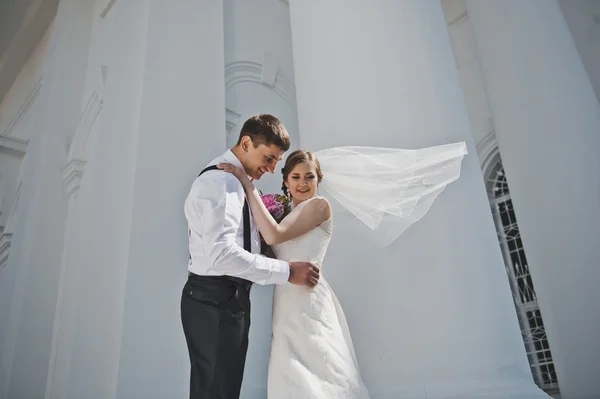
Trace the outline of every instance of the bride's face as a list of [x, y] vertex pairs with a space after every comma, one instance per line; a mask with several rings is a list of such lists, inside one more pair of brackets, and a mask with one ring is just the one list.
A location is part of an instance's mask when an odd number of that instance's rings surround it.
[[293, 199], [295, 204], [301, 203], [315, 195], [318, 184], [318, 179], [315, 167], [312, 162], [303, 162], [296, 165], [289, 174], [285, 184], [289, 192]]

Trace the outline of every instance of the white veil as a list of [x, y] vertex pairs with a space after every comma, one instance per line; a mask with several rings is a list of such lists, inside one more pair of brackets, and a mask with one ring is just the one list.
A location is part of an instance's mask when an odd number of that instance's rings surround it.
[[415, 150], [355, 146], [331, 148], [314, 152], [319, 160], [323, 174], [323, 179], [319, 186], [319, 191], [323, 191], [345, 208], [376, 233], [376, 243], [381, 246], [389, 245], [412, 224], [416, 222], [425, 215], [434, 201], [447, 185], [459, 178], [462, 159], [467, 152], [465, 142], [456, 143]]

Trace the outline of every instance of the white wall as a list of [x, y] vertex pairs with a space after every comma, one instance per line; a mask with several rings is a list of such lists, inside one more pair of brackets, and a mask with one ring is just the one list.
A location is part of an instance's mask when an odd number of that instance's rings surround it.
[[550, 345], [562, 396], [567, 399], [592, 398], [599, 392], [595, 361], [599, 356], [596, 337], [600, 334], [600, 321], [597, 316], [600, 300], [596, 286], [600, 278], [598, 264], [600, 257], [596, 239], [600, 234], [597, 208], [600, 201], [599, 185], [589, 183], [600, 181], [597, 149], [600, 145], [600, 106], [557, 1], [524, 2], [517, 0], [506, 0], [501, 3], [491, 0], [466, 0], [470, 20], [477, 38], [477, 47], [495, 124], [498, 143], [523, 243]]
[[[43, 70], [43, 62], [48, 50], [49, 38], [52, 28], [52, 24], [31, 55], [11, 87], [9, 91], [0, 104], [0, 136], [15, 138], [18, 142], [23, 141], [26, 149], [26, 142], [38, 134], [33, 125], [33, 111], [41, 85]], [[6, 150], [0, 150], [0, 173], [2, 177], [0, 196], [0, 226], [4, 226], [12, 208], [18, 184], [22, 154]]]
[[388, 247], [380, 249], [359, 238], [362, 226], [340, 213], [334, 215], [334, 234], [323, 271], [344, 306], [367, 387], [378, 398], [416, 398], [547, 397], [533, 383], [527, 362], [483, 183], [444, 20], [439, 2], [415, 0], [371, 3], [358, 1], [292, 2], [292, 30], [301, 134], [304, 145], [319, 149], [342, 145], [369, 145], [406, 148], [420, 148], [465, 140], [469, 151], [462, 164], [461, 177], [441, 194], [426, 215]]
[[[136, 147], [134, 179], [129, 181], [133, 190], [126, 270], [124, 285], [125, 301], [122, 309], [123, 325], [118, 375], [117, 398], [139, 397], [150, 398], [186, 397], [189, 385], [189, 361], [180, 319], [180, 305], [181, 291], [187, 278], [188, 249], [183, 204], [191, 184], [203, 166], [225, 150], [225, 112], [223, 34], [223, 1], [200, 2], [152, 0], [148, 12], [148, 18], [142, 92], [139, 102], [139, 129]], [[158, 380], [161, 384], [147, 384]], [[142, 368], [139, 360], [144, 359]]]
[[[461, 84], [461, 88], [464, 95], [472, 131], [475, 140], [478, 145], [494, 130], [493, 120], [485, 88], [481, 67], [475, 44], [475, 39], [466, 9], [465, 0], [441, 0], [451, 40]], [[559, 0], [562, 11], [597, 97], [600, 101], [600, 2], [593, 0]]]
[[464, 0], [442, 0], [441, 2], [451, 41], [452, 48], [462, 91], [469, 119], [472, 134], [476, 144], [480, 143], [494, 130], [492, 114], [490, 109], [475, 43], [475, 39], [467, 15]]
[[[179, 297], [186, 275], [187, 246], [182, 206], [189, 185], [200, 169], [212, 158], [234, 144], [244, 119], [259, 112], [270, 112], [281, 119], [292, 136], [292, 149], [301, 147], [298, 121], [288, 2], [280, 0], [235, 1], [169, 4], [159, 0], [140, 2], [98, 0], [93, 11], [90, 42], [78, 54], [74, 76], [82, 77], [68, 99], [67, 119], [69, 129], [53, 144], [56, 156], [31, 165], [28, 170], [42, 172], [40, 164], [51, 172], [52, 180], [26, 192], [38, 199], [18, 215], [33, 210], [52, 226], [66, 224], [62, 235], [49, 228], [33, 236], [24, 233], [26, 219], [17, 217], [17, 235], [24, 238], [14, 243], [14, 251], [22, 255], [0, 277], [0, 397], [13, 387], [13, 396], [43, 392], [44, 374], [48, 373], [47, 394], [66, 398], [157, 397], [186, 396], [189, 366], [179, 318]], [[396, 356], [401, 371], [410, 376], [412, 366], [396, 354], [419, 356], [415, 349], [398, 343], [394, 354], [383, 353], [385, 346], [368, 347], [372, 326], [380, 323], [375, 313], [366, 316], [354, 298], [356, 282], [332, 267], [330, 273], [355, 330], [360, 357], [366, 359], [368, 380], [375, 385], [391, 375], [378, 376], [373, 372], [381, 365], [373, 352]], [[0, 133], [34, 141], [42, 130], [31, 108], [16, 125], [11, 123], [40, 80], [50, 41], [47, 33], [0, 107]], [[253, 306], [251, 340], [242, 397], [256, 399], [265, 397], [270, 328], [272, 287], [255, 286], [252, 293]], [[493, 129], [480, 78], [480, 67], [473, 57], [471, 38], [459, 21], [450, 28], [474, 140], [478, 142]], [[411, 271], [406, 275], [392, 271], [409, 297], [425, 295], [419, 282], [447, 273], [448, 282], [458, 278], [430, 253], [415, 251], [411, 244], [403, 244], [399, 256], [403, 262], [437, 264], [433, 269]], [[19, 161], [0, 155], [3, 212], [18, 185]], [[34, 263], [28, 262], [29, 238], [43, 235], [58, 245], [52, 251], [52, 264], [41, 274], [24, 266], [40, 267], [43, 251], [38, 251]], [[85, 161], [81, 179], [75, 182], [77, 196], [71, 195], [68, 207], [60, 195], [65, 189], [59, 174], [69, 160]], [[483, 289], [508, 297], [477, 265], [495, 264], [494, 251], [480, 256], [471, 272], [483, 279], [484, 285], [468, 288], [483, 295]], [[509, 349], [516, 342], [511, 334], [503, 337], [487, 367], [493, 368], [495, 361], [522, 366]], [[456, 234], [455, 222], [436, 230], [425, 220], [407, 234], [409, 243], [433, 229], [443, 240]], [[465, 206], [454, 189], [447, 191], [455, 201], [431, 211], [438, 219]], [[399, 333], [433, 343], [427, 350], [448, 348], [435, 340], [433, 330], [426, 335], [403, 327]], [[452, 287], [443, 288], [465, 307], [463, 317], [471, 310], [470, 292], [454, 292]], [[264, 191], [280, 191], [280, 172], [258, 183]], [[424, 319], [412, 302], [406, 301], [405, 319], [421, 323]], [[490, 299], [474, 305], [481, 311], [486, 305], [504, 313], [510, 308], [510, 302], [495, 303]], [[413, 145], [435, 144], [441, 137], [410, 137], [403, 138]], [[468, 246], [448, 247], [454, 261], [473, 249]], [[581, 33], [587, 39], [588, 64], [595, 62], [595, 40]], [[425, 307], [438, 308], [447, 304], [438, 297], [426, 297]], [[47, 116], [53, 133], [59, 132], [64, 118]], [[51, 190], [55, 202], [45, 209], [38, 197]], [[465, 121], [445, 109], [444, 117], [462, 129]], [[446, 0], [447, 23], [461, 14]], [[420, 92], [415, 89], [415, 97], [401, 97], [404, 113]], [[65, 68], [66, 56], [53, 63], [52, 69]], [[465, 175], [474, 180], [475, 167], [470, 162]], [[383, 123], [397, 126], [390, 112]], [[306, 131], [304, 137], [311, 137], [315, 146], [316, 131]], [[423, 365], [430, 361], [441, 367], [444, 363], [419, 358]], [[333, 105], [322, 100], [324, 113]], [[368, 137], [382, 144], [387, 137]], [[489, 231], [490, 222], [476, 222]], [[340, 138], [365, 138], [363, 133]], [[161, 386], [147, 384], [148, 380], [161, 381]], [[377, 306], [377, 295], [366, 299]], [[86, 120], [96, 110], [99, 117]], [[41, 351], [30, 343], [41, 343]], [[452, 102], [455, 111], [462, 107]]]
[[[301, 147], [298, 128], [289, 11], [288, 3], [280, 0], [259, 0], [249, 1], [225, 0], [225, 47], [228, 123], [227, 147], [231, 147], [237, 141], [241, 127], [247, 118], [258, 113], [271, 113], [281, 120], [290, 134], [292, 144], [289, 152]], [[272, 286], [264, 286], [254, 285], [251, 295], [252, 305], [250, 341], [242, 390], [244, 398], [259, 399], [266, 397], [267, 370], [271, 333]], [[283, 162], [279, 162], [275, 175], [265, 175], [257, 185], [263, 192], [280, 192], [282, 181], [280, 170], [283, 166]]]
[[42, 78], [44, 60], [48, 52], [49, 40], [52, 31], [53, 25], [51, 24], [44, 36], [22, 69], [20, 73], [0, 105], [0, 134], [7, 135], [24, 139], [30, 139], [32, 134], [36, 133], [27, 125], [21, 124], [24, 122], [21, 118], [28, 116], [31, 117], [31, 114], [27, 112], [30, 108], [30, 100], [35, 100]]
[[[39, 136], [39, 132], [35, 127], [34, 118], [43, 70], [43, 62], [48, 50], [50, 33], [53, 27], [50, 27], [27, 62], [0, 105], [0, 135], [25, 141], [24, 149], [28, 140], [34, 140]], [[0, 225], [4, 226], [7, 232], [18, 235], [22, 229], [23, 215], [24, 210], [22, 205], [25, 201], [21, 197], [17, 197], [17, 192], [22, 176], [23, 157], [16, 155], [12, 152], [0, 151], [0, 173], [2, 177], [0, 197]], [[13, 297], [18, 269], [18, 265], [13, 262], [12, 267], [5, 264], [0, 273], [0, 395], [4, 394], [8, 389], [12, 365], [12, 354], [15, 349], [14, 340], [10, 341], [9, 336], [14, 335], [9, 320], [15, 312]], [[9, 262], [11, 253], [18, 253], [22, 244], [14, 241], [9, 249]], [[5, 225], [11, 219], [10, 226]]]
[[[258, 113], [271, 113], [281, 120], [290, 134], [292, 143], [291, 151], [300, 147], [297, 117], [293, 62], [291, 43], [291, 34], [289, 22], [289, 8], [286, 2], [279, 0], [256, 0], [245, 2], [226, 0], [224, 4], [225, 36], [226, 94], [227, 109], [236, 114], [235, 123], [230, 123], [227, 138], [227, 146], [231, 147], [237, 141], [241, 127], [247, 118]], [[265, 176], [258, 184], [263, 191], [280, 191], [281, 175], [279, 171], [273, 176]], [[233, 122], [232, 118], [228, 116], [228, 121]]]
[[582, 60], [587, 73], [595, 90], [596, 96], [600, 102], [600, 2], [596, 0], [559, 0], [560, 6], [563, 12], [564, 18], [570, 31]]
[[[28, 155], [22, 165], [22, 187], [19, 198], [22, 205], [22, 217], [16, 226], [8, 266], [15, 275], [9, 280], [14, 290], [11, 295], [8, 316], [5, 320], [8, 330], [3, 338], [2, 371], [3, 395], [10, 397], [41, 397], [45, 392], [52, 349], [55, 307], [59, 289], [68, 204], [61, 174], [65, 164], [69, 142], [79, 122], [81, 97], [87, 60], [87, 41], [90, 36], [90, 27], [86, 17], [90, 15], [90, 3], [73, 2], [61, 1], [49, 42], [43, 68], [43, 81], [35, 109], [32, 130], [38, 134], [31, 134], [28, 146]], [[69, 73], [65, 73], [65, 60], [69, 60]]]
[[[532, 101], [522, 104], [524, 113], [506, 116], [505, 110], [520, 102], [524, 95], [534, 96], [554, 89], [552, 84], [567, 76], [577, 81], [579, 70], [573, 69], [568, 72], [562, 71], [550, 77], [538, 91], [530, 89], [534, 84], [531, 79], [523, 79], [522, 88], [504, 96], [497, 104], [497, 111], [505, 116], [504, 127], [509, 119], [513, 125], [504, 128], [503, 135], [513, 135], [520, 130], [518, 137], [513, 137], [510, 149], [527, 148], [519, 170], [509, 177], [509, 184], [529, 192], [520, 198], [530, 204], [524, 204], [512, 198], [519, 216], [520, 228], [541, 207], [553, 209], [529, 225], [529, 236], [523, 238], [539, 301], [558, 374], [559, 382], [569, 397], [575, 398], [589, 390], [592, 379], [585, 381], [585, 376], [592, 366], [582, 366], [586, 371], [575, 371], [578, 366], [563, 366], [569, 362], [585, 364], [585, 356], [575, 354], [586, 352], [583, 348], [593, 346], [579, 338], [577, 344], [570, 342], [573, 333], [568, 328], [571, 323], [565, 320], [575, 314], [564, 307], [583, 308], [590, 299], [584, 300], [575, 305], [577, 294], [586, 285], [578, 282], [567, 298], [559, 299], [567, 291], [562, 282], [560, 288], [548, 288], [563, 280], [553, 268], [564, 271], [563, 262], [555, 262], [560, 256], [567, 255], [573, 262], [576, 257], [573, 253], [583, 254], [591, 249], [569, 250], [574, 246], [566, 238], [556, 242], [558, 234], [547, 228], [540, 229], [544, 222], [555, 224], [558, 216], [565, 214], [556, 194], [540, 196], [541, 191], [537, 184], [547, 178], [552, 180], [541, 187], [556, 186], [562, 171], [578, 169], [577, 162], [562, 159], [567, 148], [583, 139], [577, 131], [579, 120], [591, 116], [580, 114], [584, 108], [581, 103], [577, 112], [556, 121], [551, 128], [569, 120], [574, 123], [562, 132], [569, 131], [568, 137], [559, 138], [547, 127], [540, 131], [541, 119], [524, 128], [518, 123], [528, 123], [536, 117], [536, 112], [548, 119], [568, 109], [570, 104], [560, 105], [562, 95], [573, 95], [564, 90], [557, 94], [551, 109], [539, 113], [538, 108], [542, 101]], [[442, 0], [446, 18], [472, 128], [483, 162], [495, 143], [494, 126], [486, 85], [471, 23], [464, 0]], [[584, 81], [589, 76], [598, 98], [600, 75], [600, 2], [590, 0], [572, 1], [560, 1], [563, 14], [588, 76], [583, 75]], [[528, 62], [538, 62], [535, 57], [525, 58], [503, 52], [502, 62], [512, 58], [511, 63], [518, 63], [518, 69], [525, 69]], [[510, 87], [520, 76], [503, 74], [500, 82], [488, 82], [494, 89]], [[531, 162], [549, 154], [554, 148], [560, 155], [561, 162]], [[494, 53], [517, 44], [497, 43], [495, 48], [486, 41], [486, 49]], [[540, 66], [536, 75], [551, 74], [556, 63], [551, 62]], [[562, 248], [544, 261], [536, 261], [536, 253], [551, 254], [550, 248]], [[571, 53], [566, 46], [560, 49], [555, 38], [551, 52], [561, 51], [567, 58]], [[569, 217], [568, 222], [562, 223], [563, 228], [578, 229], [575, 217]], [[597, 328], [593, 318], [586, 318], [586, 329], [592, 330]], [[577, 177], [570, 177], [569, 182], [570, 190], [576, 190]], [[534, 179], [525, 183], [521, 180], [529, 173], [533, 173]], [[576, 158], [585, 160], [586, 152], [579, 149]], [[533, 34], [543, 29], [538, 24], [529, 28]], [[502, 158], [511, 163], [510, 153], [501, 152]], [[594, 275], [590, 268], [577, 274], [588, 276]], [[586, 140], [590, 140], [593, 129], [587, 127]], [[550, 173], [553, 166], [559, 165], [560, 173]], [[576, 267], [584, 269], [586, 261], [582, 259]], [[528, 29], [522, 29], [520, 33], [527, 40]], [[536, 46], [537, 55], [542, 54], [541, 46]], [[547, 240], [555, 245], [537, 244]], [[530, 206], [527, 213], [523, 214], [523, 206]], [[595, 195], [588, 192], [584, 197]], [[576, 85], [566, 84], [570, 89]], [[577, 238], [576, 243], [586, 239]], [[588, 232], [588, 236], [597, 236]]]

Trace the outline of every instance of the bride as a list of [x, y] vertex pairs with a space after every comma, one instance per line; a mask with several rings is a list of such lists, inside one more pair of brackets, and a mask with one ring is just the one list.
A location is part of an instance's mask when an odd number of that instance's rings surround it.
[[[344, 313], [333, 291], [322, 274], [315, 288], [290, 284], [277, 285], [274, 290], [272, 337], [268, 376], [268, 397], [273, 399], [312, 398], [335, 399], [368, 399], [369, 395], [362, 381]], [[323, 177], [318, 159], [309, 151], [297, 150], [288, 156], [283, 170], [283, 191], [292, 198], [293, 210], [278, 225], [265, 207], [258, 192], [243, 170], [230, 164], [219, 164], [221, 168], [234, 174], [243, 185], [253, 216], [264, 239], [272, 248], [277, 258], [288, 261], [309, 261], [322, 269], [323, 262], [332, 233], [332, 214], [329, 202], [324, 198], [316, 195], [318, 186]]]
[[268, 376], [268, 398], [273, 399], [368, 399], [369, 395], [361, 377], [347, 322], [339, 302], [323, 274], [323, 260], [333, 233], [332, 208], [329, 201], [317, 194], [317, 187], [325, 190], [340, 205], [375, 232], [375, 240], [384, 247], [392, 242], [409, 226], [423, 217], [439, 194], [460, 175], [460, 165], [467, 147], [463, 142], [415, 150], [408, 150], [366, 147], [340, 147], [317, 152], [319, 158], [309, 151], [297, 150], [290, 154], [282, 170], [283, 178], [282, 190], [292, 199], [293, 210], [278, 224], [269, 213], [256, 189], [243, 170], [230, 164], [222, 163], [219, 168], [234, 174], [243, 185], [253, 216], [264, 239], [272, 247], [276, 258], [287, 261], [308, 261], [321, 268], [321, 277], [314, 288], [289, 284], [275, 286], [273, 305], [272, 337]]

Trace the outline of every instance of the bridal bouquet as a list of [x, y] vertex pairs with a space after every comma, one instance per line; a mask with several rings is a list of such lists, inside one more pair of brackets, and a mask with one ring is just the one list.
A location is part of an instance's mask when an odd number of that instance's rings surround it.
[[291, 210], [290, 203], [290, 198], [286, 196], [279, 194], [262, 194], [261, 197], [263, 203], [273, 218], [279, 223], [289, 214]]
[[[273, 218], [279, 223], [290, 213], [291, 209], [290, 203], [291, 199], [289, 197], [279, 194], [261, 194], [261, 200]], [[266, 256], [273, 258], [276, 258], [269, 245], [266, 244], [261, 233], [260, 237], [261, 243], [261, 253]]]

